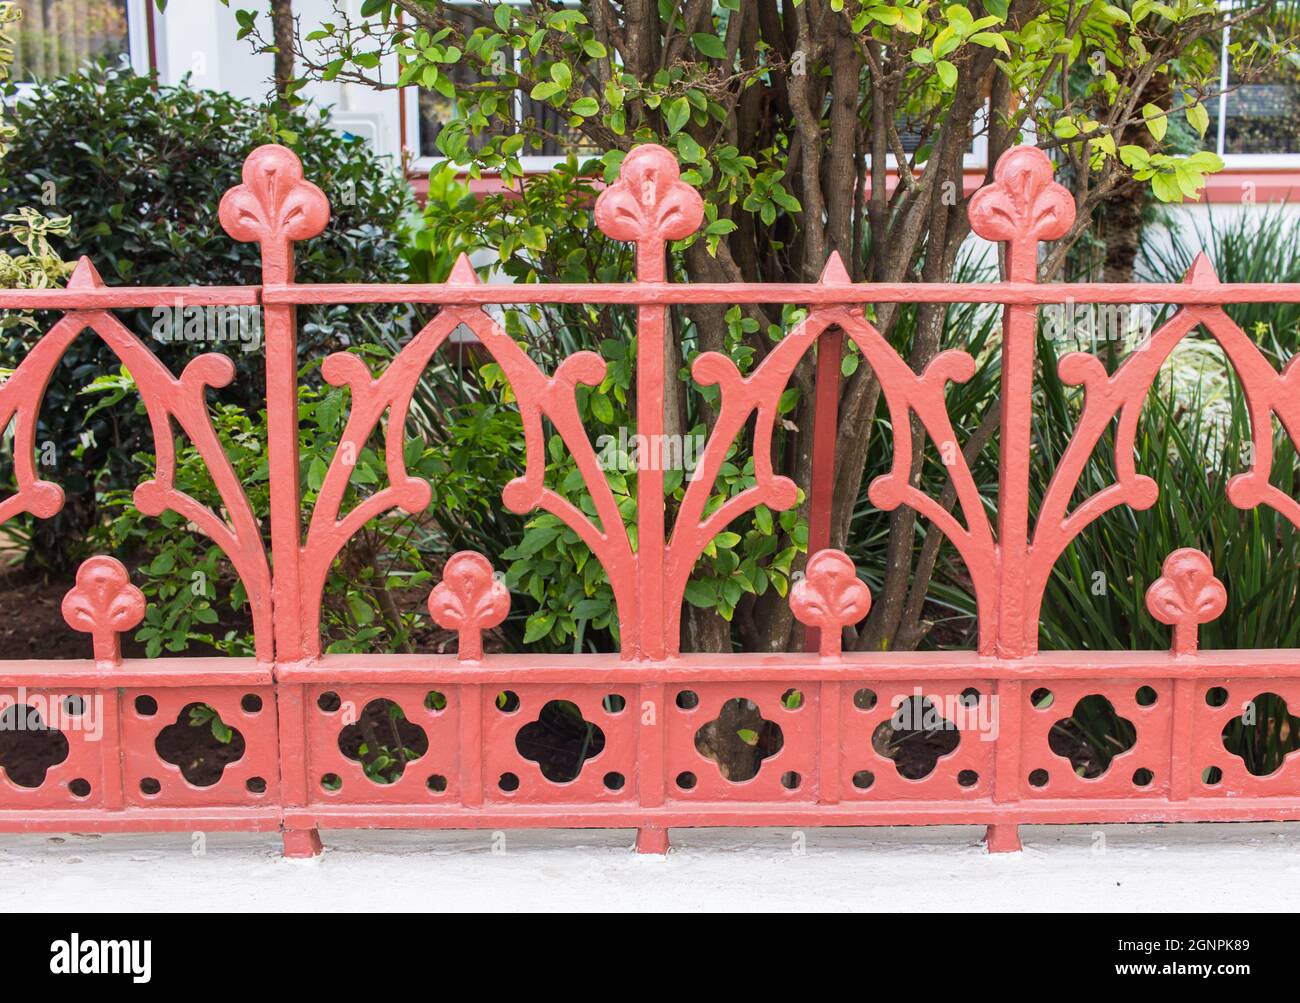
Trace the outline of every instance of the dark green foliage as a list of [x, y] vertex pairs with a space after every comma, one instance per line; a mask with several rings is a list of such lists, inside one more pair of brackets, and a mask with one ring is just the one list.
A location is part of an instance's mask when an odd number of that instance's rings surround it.
[[[0, 176], [0, 212], [31, 204], [73, 218], [72, 234], [57, 247], [68, 261], [86, 254], [109, 285], [253, 284], [260, 280], [258, 247], [229, 239], [218, 223], [217, 210], [222, 193], [239, 182], [242, 159], [259, 144], [275, 141], [291, 144], [303, 161], [306, 175], [331, 199], [334, 214], [324, 234], [298, 246], [298, 279], [305, 282], [399, 281], [407, 274], [399, 234], [411, 202], [409, 187], [388, 162], [365, 146], [334, 131], [322, 111], [309, 109], [276, 119], [260, 106], [220, 93], [181, 86], [153, 88], [149, 78], [99, 67], [41, 86], [20, 102], [11, 120], [18, 130]], [[28, 560], [64, 566], [78, 557], [77, 544], [94, 518], [92, 484], [101, 490], [134, 485], [130, 457], [151, 447], [146, 423], [131, 419], [132, 400], [104, 408], [83, 424], [85, 402], [75, 396], [97, 377], [117, 372], [117, 360], [97, 338], [85, 335], [72, 346], [48, 393], [37, 442], [53, 441], [58, 454], [53, 477], [67, 489], [70, 504], [64, 514], [40, 526]], [[203, 350], [227, 351], [240, 373], [222, 399], [255, 413], [262, 397], [262, 353], [238, 345], [195, 342], [161, 343], [151, 337], [157, 318], [146, 310], [119, 315], [176, 372]], [[305, 360], [346, 345], [356, 334], [345, 310], [314, 307], [300, 312], [300, 352]], [[14, 326], [0, 335], [0, 368], [14, 368], [54, 317], [43, 314], [38, 331]], [[401, 311], [378, 312], [381, 323], [399, 322]]]

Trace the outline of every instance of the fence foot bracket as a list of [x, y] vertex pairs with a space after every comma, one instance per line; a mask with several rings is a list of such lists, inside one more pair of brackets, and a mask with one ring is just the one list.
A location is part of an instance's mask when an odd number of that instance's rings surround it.
[[665, 828], [646, 827], [637, 829], [636, 852], [643, 854], [667, 854], [669, 847], [669, 831]]
[[1019, 852], [1022, 848], [1018, 832], [1018, 826], [1014, 824], [996, 824], [987, 826], [986, 841], [988, 853]]
[[320, 855], [323, 848], [319, 833], [316, 828], [302, 829], [295, 829], [285, 828], [283, 832], [283, 855], [288, 858], [307, 858]]

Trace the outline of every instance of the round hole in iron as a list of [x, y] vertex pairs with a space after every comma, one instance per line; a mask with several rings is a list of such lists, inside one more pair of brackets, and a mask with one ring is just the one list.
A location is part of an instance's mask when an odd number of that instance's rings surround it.
[[1135, 696], [1135, 700], [1138, 705], [1144, 707], [1148, 707], [1153, 705], [1157, 702], [1158, 696], [1156, 691], [1153, 687], [1144, 685], [1137, 690]]
[[868, 770], [861, 770], [854, 773], [852, 780], [855, 787], [862, 790], [869, 789], [874, 783], [875, 778], [873, 773]]
[[969, 709], [977, 707], [981, 695], [977, 688], [972, 687], [968, 687], [961, 692], [960, 697], [963, 706]]
[[338, 791], [342, 785], [342, 778], [334, 773], [327, 773], [322, 776], [320, 781], [322, 789], [331, 792]]
[[615, 791], [621, 790], [624, 786], [626, 781], [624, 775], [618, 772], [610, 772], [605, 774], [603, 781], [604, 785], [608, 790]]
[[1154, 779], [1154, 775], [1151, 770], [1144, 768], [1139, 768], [1133, 775], [1133, 783], [1139, 787], [1145, 787], [1150, 785]]
[[427, 778], [427, 786], [430, 791], [434, 793], [442, 793], [446, 791], [448, 785], [447, 778], [442, 775], [435, 774]]
[[499, 779], [498, 785], [501, 790], [508, 793], [516, 791], [520, 787], [520, 782], [518, 776], [511, 772], [502, 773]]
[[333, 691], [327, 691], [320, 694], [317, 701], [318, 706], [320, 710], [326, 713], [333, 713], [338, 711], [341, 707], [342, 703], [341, 699], [337, 693]]
[[693, 690], [683, 690], [678, 692], [675, 702], [678, 708], [684, 710], [692, 710], [699, 706], [699, 697]]
[[520, 701], [518, 696], [514, 691], [506, 690], [500, 692], [496, 695], [495, 702], [499, 711], [508, 714], [519, 711]]
[[683, 790], [691, 790], [696, 786], [697, 780], [695, 774], [689, 771], [685, 771], [678, 774], [676, 778], [676, 785]]
[[137, 715], [144, 717], [152, 716], [157, 713], [158, 707], [156, 699], [149, 695], [138, 695], [134, 701], [134, 707]]
[[438, 713], [446, 709], [447, 703], [447, 699], [442, 692], [434, 690], [430, 690], [425, 696], [423, 703], [425, 708], [431, 712]]
[[1054, 695], [1051, 690], [1043, 687], [1034, 689], [1030, 696], [1031, 705], [1034, 709], [1042, 711], [1050, 709], [1054, 701]]
[[161, 789], [161, 784], [156, 778], [150, 777], [145, 777], [140, 782], [140, 789], [143, 794], [152, 796], [158, 794]]
[[789, 711], [799, 710], [804, 705], [804, 695], [800, 689], [791, 688], [784, 692], [781, 698], [781, 703], [782, 707]]
[[63, 709], [66, 715], [76, 717], [84, 713], [86, 705], [85, 698], [79, 695], [70, 695], [63, 700]]
[[1208, 786], [1217, 786], [1222, 780], [1223, 774], [1221, 769], [1216, 766], [1212, 766], [1205, 769], [1202, 776], [1203, 783]]
[[83, 778], [74, 778], [68, 785], [70, 793], [74, 796], [80, 798], [85, 798], [89, 796], [91, 792], [91, 786], [89, 782]]
[[1042, 768], [1031, 771], [1028, 777], [1028, 781], [1031, 786], [1038, 788], [1044, 787], [1048, 783], [1049, 777], [1048, 771]]
[[613, 714], [621, 713], [626, 708], [626, 699], [621, 695], [612, 693], [605, 696], [602, 701], [602, 708], [606, 713]]
[[781, 775], [780, 781], [783, 787], [789, 790], [796, 790], [800, 787], [802, 780], [801, 775], [795, 771], [788, 771]]
[[1228, 692], [1226, 688], [1220, 686], [1216, 686], [1207, 690], [1205, 699], [1208, 706], [1213, 707], [1221, 707], [1228, 701]]
[[243, 696], [241, 700], [241, 708], [245, 714], [256, 714], [262, 710], [263, 702], [261, 697], [254, 693], [248, 693]]
[[979, 776], [977, 772], [973, 770], [966, 769], [959, 772], [957, 777], [957, 781], [960, 786], [967, 788], [975, 786], [978, 782]]
[[250, 793], [257, 794], [264, 794], [267, 789], [267, 783], [265, 779], [259, 776], [255, 776], [249, 778], [246, 782], [246, 788]]
[[854, 693], [853, 700], [854, 706], [858, 709], [864, 711], [869, 711], [873, 709], [877, 702], [877, 696], [875, 692], [868, 688], [860, 688]]

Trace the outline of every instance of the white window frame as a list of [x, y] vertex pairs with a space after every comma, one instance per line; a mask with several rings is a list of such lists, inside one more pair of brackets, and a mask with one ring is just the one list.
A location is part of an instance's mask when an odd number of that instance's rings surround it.
[[[417, 152], [421, 146], [421, 131], [422, 124], [419, 105], [419, 95], [421, 88], [416, 83], [405, 87], [405, 134], [413, 140], [412, 155], [410, 162], [410, 172], [417, 175], [430, 173], [434, 167], [445, 162], [443, 157], [421, 155]], [[562, 155], [541, 155], [523, 154], [518, 158], [522, 169], [527, 173], [539, 173], [549, 171], [566, 162], [567, 157]], [[519, 122], [523, 116], [523, 96], [517, 89], [512, 95], [514, 121]], [[525, 0], [510, 0], [515, 7], [525, 7]], [[452, 6], [468, 5], [469, 0], [458, 4], [453, 0]], [[495, 176], [497, 172], [484, 172], [490, 176]]]
[[[126, 0], [127, 24], [127, 52], [130, 65], [135, 72], [144, 76], [150, 72], [149, 39], [148, 19], [151, 15], [152, 0]], [[12, 100], [20, 100], [32, 93], [37, 85], [30, 82], [15, 82], [16, 91]]]
[[[427, 174], [435, 167], [445, 162], [445, 157], [417, 154], [421, 144], [421, 131], [422, 125], [419, 104], [419, 86], [410, 84], [406, 90], [405, 111], [405, 134], [413, 140], [410, 167], [411, 172], [418, 175]], [[567, 160], [567, 156], [522, 154], [518, 158], [525, 173], [539, 173], [551, 170]], [[511, 96], [515, 121], [521, 121], [523, 113], [523, 101], [521, 93], [517, 89]], [[493, 177], [498, 172], [483, 172]]]
[[1216, 100], [1218, 109], [1215, 151], [1224, 161], [1225, 171], [1237, 169], [1279, 168], [1300, 168], [1300, 151], [1288, 153], [1225, 153], [1227, 106], [1229, 78], [1229, 63], [1230, 27], [1224, 27], [1220, 53], [1220, 92]]

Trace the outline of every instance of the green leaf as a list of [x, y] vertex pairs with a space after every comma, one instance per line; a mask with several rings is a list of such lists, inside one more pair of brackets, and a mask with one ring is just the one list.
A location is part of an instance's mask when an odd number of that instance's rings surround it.
[[970, 41], [987, 48], [996, 48], [1009, 58], [1011, 54], [1010, 47], [1006, 39], [1002, 34], [995, 32], [977, 32], [971, 36]]
[[704, 151], [698, 142], [688, 134], [683, 133], [678, 136], [677, 151], [680, 159], [686, 163], [699, 164], [704, 158]]
[[591, 410], [594, 417], [601, 422], [608, 424], [614, 422], [614, 413], [613, 406], [608, 397], [602, 394], [593, 394], [590, 399]]
[[1126, 145], [1119, 148], [1118, 154], [1122, 163], [1135, 170], [1144, 168], [1149, 164], [1150, 154], [1143, 147], [1136, 145]]
[[572, 112], [577, 115], [584, 117], [589, 117], [599, 113], [599, 104], [594, 98], [586, 97], [579, 100], [572, 105]]
[[1189, 123], [1197, 132], [1199, 136], [1204, 137], [1209, 124], [1209, 115], [1203, 104], [1197, 103], [1189, 106], [1186, 110], [1186, 117]]
[[1078, 136], [1079, 132], [1077, 124], [1070, 118], [1066, 117], [1058, 120], [1053, 127], [1053, 132], [1056, 137], [1062, 139], [1070, 139]]
[[958, 77], [958, 72], [954, 64], [946, 60], [940, 60], [935, 63], [935, 67], [938, 75], [945, 88], [952, 89], [956, 85]]
[[530, 97], [536, 100], [542, 101], [547, 100], [556, 95], [566, 90], [558, 84], [550, 81], [544, 81], [535, 85], [530, 92]]
[[693, 606], [704, 609], [712, 609], [717, 603], [717, 594], [715, 586], [709, 582], [698, 580], [692, 580], [687, 583], [684, 594], [687, 601]]
[[523, 643], [527, 644], [535, 642], [548, 635], [554, 625], [555, 619], [555, 613], [540, 611], [528, 619]]
[[726, 59], [726, 53], [725, 43], [716, 35], [709, 33], [696, 33], [691, 36], [691, 41], [694, 48], [707, 57], [717, 59]]
[[1154, 139], [1161, 141], [1166, 135], [1168, 124], [1165, 113], [1156, 105], [1148, 103], [1143, 106], [1142, 114], [1147, 127]]
[[1174, 174], [1159, 173], [1151, 177], [1152, 191], [1161, 202], [1174, 202], [1181, 201], [1182, 191]]
[[670, 135], [676, 134], [686, 125], [690, 117], [690, 105], [688, 99], [684, 96], [675, 99], [668, 104], [665, 114], [665, 119]]

